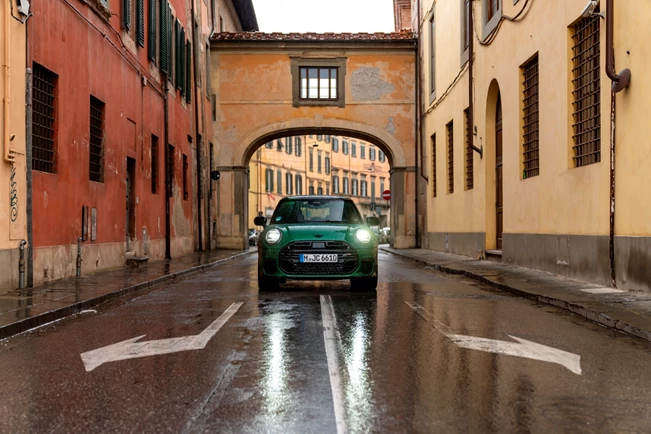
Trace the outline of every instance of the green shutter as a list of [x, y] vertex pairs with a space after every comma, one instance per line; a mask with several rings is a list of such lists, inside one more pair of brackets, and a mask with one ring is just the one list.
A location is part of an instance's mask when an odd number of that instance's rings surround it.
[[185, 30], [181, 28], [180, 44], [181, 54], [181, 80], [180, 78], [181, 83], [180, 88], [182, 97], [186, 95], [186, 74], [185, 67], [186, 61], [185, 59], [188, 54], [185, 49], [185, 44], [186, 40], [185, 34]]
[[123, 0], [122, 4], [123, 8], [122, 7], [123, 21], [123, 25], [126, 29], [130, 29], [131, 27], [131, 0]]
[[175, 48], [176, 68], [176, 88], [180, 90], [182, 87], [183, 78], [182, 75], [182, 65], [183, 67], [182, 51], [183, 47], [181, 41], [181, 25], [178, 19], [175, 23], [175, 38], [176, 44]]
[[154, 61], [156, 60], [156, 28], [157, 24], [156, 19], [156, 4], [157, 0], [149, 0], [149, 29], [148, 52], [148, 56], [149, 60]]
[[137, 41], [139, 46], [144, 47], [145, 45], [145, 32], [144, 25], [145, 27], [144, 8], [144, 0], [136, 0], [137, 24]]
[[169, 72], [168, 40], [168, 33], [167, 29], [168, 25], [168, 20], [167, 15], [168, 11], [167, 0], [161, 0], [160, 3], [160, 68], [161, 72], [165, 73]]
[[173, 17], [171, 7], [168, 3], [167, 8], [167, 54], [169, 61], [169, 71], [168, 78], [171, 83], [174, 79], [174, 67], [173, 62], [174, 60], [172, 51], [173, 47]]
[[186, 44], [186, 61], [185, 68], [186, 86], [185, 84], [186, 92], [186, 102], [190, 103], [192, 96], [192, 90], [193, 88], [191, 78], [191, 71], [192, 51], [192, 47], [189, 41]]

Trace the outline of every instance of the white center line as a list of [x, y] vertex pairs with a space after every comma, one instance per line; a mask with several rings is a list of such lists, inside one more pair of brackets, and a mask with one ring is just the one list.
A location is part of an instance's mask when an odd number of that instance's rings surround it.
[[344, 434], [348, 432], [345, 417], [344, 398], [341, 377], [341, 372], [337, 350], [339, 344], [339, 338], [337, 330], [333, 304], [330, 296], [325, 296], [321, 295], [320, 300], [322, 315], [324, 338], [330, 381], [331, 385], [334, 408], [337, 430], [337, 434]]

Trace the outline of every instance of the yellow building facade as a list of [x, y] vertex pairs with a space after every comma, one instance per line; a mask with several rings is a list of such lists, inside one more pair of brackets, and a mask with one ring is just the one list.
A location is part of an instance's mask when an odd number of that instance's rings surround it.
[[[651, 3], [609, 0], [595, 3], [584, 0], [441, 0], [412, 2], [412, 24], [418, 29], [421, 51], [421, 148], [427, 170], [427, 236], [425, 242], [428, 248], [480, 258], [487, 255], [507, 263], [525, 266], [629, 290], [651, 291], [651, 273], [646, 264], [651, 262], [651, 207], [645, 200], [651, 189], [651, 146], [645, 134], [645, 108], [651, 97], [651, 83], [643, 77], [651, 67], [651, 48], [645, 41], [647, 23], [651, 21]], [[468, 18], [472, 7], [473, 15], [472, 48], [469, 43]], [[619, 92], [611, 96], [612, 83], [619, 83]], [[607, 67], [610, 52], [617, 63]], [[612, 39], [608, 33], [608, 19], [612, 20]], [[394, 2], [404, 14], [404, 2]], [[472, 71], [468, 61], [472, 50]], [[629, 69], [631, 80], [625, 85]]]
[[269, 219], [280, 198], [292, 195], [336, 195], [350, 197], [356, 202], [364, 218], [368, 216], [380, 216], [380, 227], [389, 226], [389, 201], [382, 199], [382, 192], [389, 187], [390, 178], [389, 163], [384, 153], [375, 146], [355, 138], [326, 135], [304, 135], [277, 139], [269, 142], [256, 151], [249, 163], [249, 221], [252, 227], [253, 218], [261, 213]]
[[19, 286], [20, 252], [22, 244], [26, 255], [27, 230], [26, 213], [27, 201], [25, 105], [26, 79], [25, 61], [26, 51], [25, 16], [11, 1], [3, 2], [0, 13], [0, 32], [2, 39], [0, 46], [0, 55], [2, 59], [2, 80], [0, 80], [0, 98], [2, 102], [0, 109], [0, 123], [3, 132], [0, 140], [2, 144], [2, 160], [0, 164], [0, 181], [3, 185], [0, 197], [0, 288], [14, 289]]

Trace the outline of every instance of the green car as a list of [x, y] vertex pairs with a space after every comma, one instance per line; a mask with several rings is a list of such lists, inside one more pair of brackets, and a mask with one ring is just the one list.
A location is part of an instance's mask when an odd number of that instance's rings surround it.
[[280, 199], [268, 225], [264, 216], [255, 217], [255, 226], [265, 226], [258, 239], [258, 285], [260, 290], [273, 289], [288, 279], [293, 280], [327, 280], [350, 279], [352, 290], [375, 290], [377, 285], [377, 272], [378, 244], [377, 239], [370, 227], [379, 223], [378, 217], [369, 217], [364, 222], [354, 202], [346, 197], [322, 196], [297, 196]]

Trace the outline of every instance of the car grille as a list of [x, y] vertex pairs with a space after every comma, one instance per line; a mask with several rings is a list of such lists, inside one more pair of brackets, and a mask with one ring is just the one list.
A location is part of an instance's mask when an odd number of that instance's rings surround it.
[[[281, 250], [279, 258], [280, 269], [286, 274], [301, 275], [345, 275], [350, 274], [356, 270], [358, 266], [358, 257], [357, 252], [350, 244], [340, 241], [300, 241], [290, 243]], [[301, 254], [338, 254], [338, 263], [303, 263], [299, 262]]]

